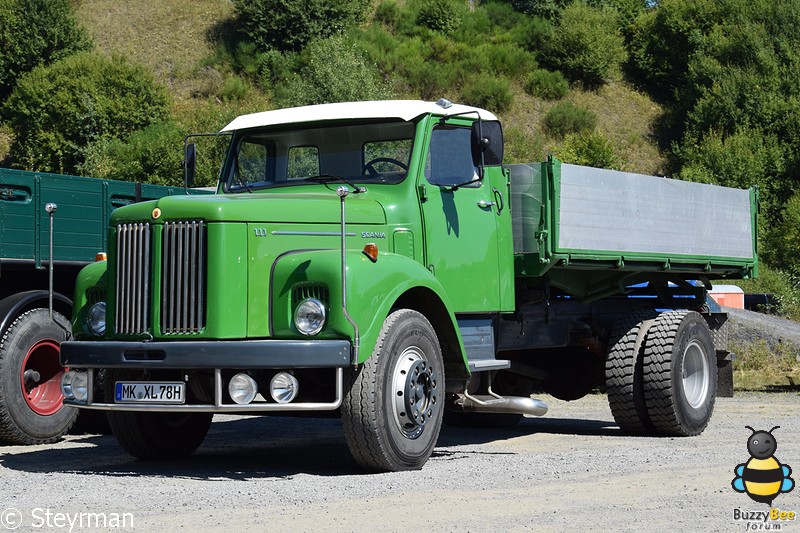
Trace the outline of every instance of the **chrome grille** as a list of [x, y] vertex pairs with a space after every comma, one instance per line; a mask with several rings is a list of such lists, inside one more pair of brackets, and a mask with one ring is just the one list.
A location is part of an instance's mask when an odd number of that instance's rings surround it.
[[206, 225], [201, 221], [165, 222], [162, 237], [161, 331], [165, 334], [198, 333], [204, 328], [205, 313], [206, 267]]
[[150, 225], [146, 223], [130, 223], [117, 225], [116, 279], [115, 331], [119, 334], [138, 334], [147, 332], [149, 328], [150, 272], [150, 260], [151, 234]]

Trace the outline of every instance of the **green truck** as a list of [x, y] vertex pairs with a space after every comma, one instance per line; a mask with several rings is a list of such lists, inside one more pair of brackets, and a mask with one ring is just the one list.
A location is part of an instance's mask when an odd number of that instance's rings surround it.
[[[531, 395], [537, 390], [571, 401], [604, 384], [615, 420], [624, 431], [686, 436], [700, 434], [709, 422], [717, 393], [718, 368], [730, 368], [725, 314], [709, 309], [705, 295], [712, 279], [756, 276], [757, 192], [564, 164], [552, 158], [543, 163], [504, 165], [502, 126], [491, 112], [442, 100], [353, 102], [276, 110], [238, 117], [221, 132], [231, 136], [216, 195], [190, 198], [170, 197], [117, 209], [110, 219], [108, 260], [84, 268], [76, 285], [72, 341], [62, 343], [61, 362], [70, 369], [61, 382], [66, 404], [85, 409], [106, 410], [113, 433], [128, 453], [141, 458], [168, 458], [189, 455], [202, 443], [215, 413], [290, 415], [311, 413], [341, 415], [347, 445], [358, 464], [370, 471], [421, 469], [432, 453], [443, 421], [474, 426], [510, 426], [526, 415], [543, 416], [548, 406]], [[186, 145], [186, 180], [192, 182], [196, 147]], [[105, 376], [101, 391], [94, 384], [99, 372]]]
[[0, 443], [29, 444], [52, 442], [68, 431], [75, 421], [78, 411], [63, 405], [60, 380], [64, 372], [59, 362], [59, 344], [71, 336], [69, 321], [76, 276], [83, 267], [95, 261], [98, 252], [105, 251], [108, 237], [106, 226], [111, 212], [119, 207], [172, 194], [184, 194], [184, 188], [145, 185], [109, 180], [6, 169], [0, 169]]

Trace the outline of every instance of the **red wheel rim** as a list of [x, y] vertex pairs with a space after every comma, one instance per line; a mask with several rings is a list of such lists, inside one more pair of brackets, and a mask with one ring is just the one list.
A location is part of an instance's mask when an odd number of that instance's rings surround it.
[[[53, 340], [41, 340], [30, 348], [24, 359], [20, 376], [23, 395], [29, 407], [36, 413], [43, 416], [49, 416], [60, 410], [63, 404], [63, 397], [61, 393], [60, 382], [65, 370], [60, 364], [59, 357], [59, 343]], [[35, 381], [30, 378], [26, 381], [26, 370], [39, 373], [39, 380]]]

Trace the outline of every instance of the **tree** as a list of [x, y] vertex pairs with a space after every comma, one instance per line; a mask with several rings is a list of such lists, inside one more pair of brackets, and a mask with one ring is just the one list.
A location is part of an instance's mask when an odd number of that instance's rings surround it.
[[540, 63], [551, 70], [560, 70], [569, 80], [582, 82], [588, 87], [596, 87], [618, 76], [621, 64], [627, 58], [623, 38], [613, 17], [607, 9], [601, 9], [580, 3], [574, 3], [565, 8], [549, 39], [544, 41], [540, 56]]
[[249, 36], [260, 50], [278, 49], [284, 51], [298, 51], [314, 39], [323, 38], [339, 33], [363, 18], [369, 0], [234, 0], [242, 30]]
[[83, 152], [87, 145], [104, 137], [121, 138], [154, 122], [163, 121], [168, 115], [168, 101], [163, 87], [155, 84], [152, 74], [140, 66], [132, 65], [120, 57], [110, 58], [89, 52], [84, 52], [61, 60], [48, 67], [40, 66], [21, 78], [3, 109], [15, 136], [10, 155], [14, 166], [31, 170], [67, 173], [74, 173], [84, 158]]
[[76, 23], [70, 0], [0, 0], [0, 80], [0, 100], [10, 93], [19, 77], [40, 65], [47, 65], [74, 53], [90, 49], [92, 45], [88, 35]]

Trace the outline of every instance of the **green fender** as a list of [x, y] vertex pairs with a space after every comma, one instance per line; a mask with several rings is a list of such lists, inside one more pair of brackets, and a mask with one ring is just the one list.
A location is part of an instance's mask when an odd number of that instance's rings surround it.
[[[371, 356], [384, 321], [394, 307], [398, 306], [415, 308], [424, 314], [432, 311], [431, 322], [439, 321], [439, 327], [446, 325], [452, 328], [453, 335], [448, 335], [449, 343], [442, 338], [445, 359], [451, 362], [455, 359], [463, 363], [464, 373], [469, 374], [463, 343], [458, 332], [457, 323], [443, 288], [436, 278], [423, 266], [407, 257], [391, 253], [381, 253], [375, 264], [361, 252], [350, 250], [346, 254], [347, 270], [347, 310], [358, 326], [360, 339], [358, 363], [363, 363]], [[293, 287], [323, 285], [327, 288], [329, 321], [317, 338], [353, 338], [353, 328], [346, 319], [341, 309], [341, 256], [339, 250], [299, 250], [279, 256], [273, 264], [270, 283], [272, 289], [271, 308], [271, 334], [277, 337], [296, 337], [300, 335], [292, 324], [293, 303], [292, 299]], [[425, 309], [425, 300], [439, 304], [438, 309]], [[444, 332], [436, 331], [440, 338]]]
[[85, 331], [83, 327], [83, 319], [90, 306], [100, 300], [105, 298], [106, 275], [107, 267], [107, 261], [99, 261], [88, 265], [82, 269], [77, 276], [73, 300], [72, 321], [73, 336], [77, 339], [86, 338], [94, 338]]

